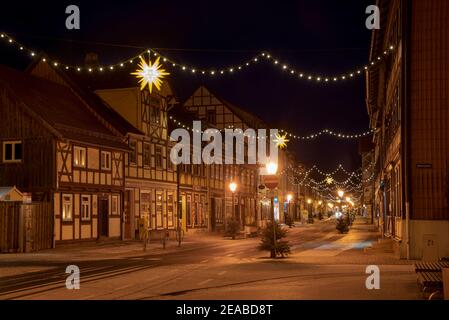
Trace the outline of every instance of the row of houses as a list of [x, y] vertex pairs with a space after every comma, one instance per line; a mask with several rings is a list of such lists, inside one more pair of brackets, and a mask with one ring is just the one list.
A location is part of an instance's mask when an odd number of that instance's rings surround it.
[[[69, 73], [46, 62], [45, 56], [41, 56], [24, 72], [0, 65], [0, 160], [0, 186], [17, 186], [20, 191], [30, 195], [33, 201], [50, 204], [54, 233], [53, 242], [110, 238], [134, 239], [139, 237], [139, 223], [145, 221], [151, 230], [175, 230], [179, 227], [188, 233], [196, 230], [219, 231], [225, 229], [227, 220], [234, 216], [244, 226], [261, 226], [271, 218], [272, 209], [266, 210], [267, 198], [276, 196], [275, 211], [279, 220], [284, 221], [286, 213], [299, 217], [301, 195], [288, 178], [286, 167], [296, 165], [293, 157], [282, 150], [279, 154], [279, 172], [283, 172], [278, 189], [271, 195], [261, 188], [261, 183], [258, 165], [174, 165], [170, 160], [170, 151], [174, 144], [169, 137], [171, 130], [179, 126], [180, 119], [200, 120], [206, 125], [219, 129], [230, 128], [267, 128], [266, 124], [255, 116], [220, 98], [204, 86], [199, 87], [185, 102], [180, 103], [168, 82], [164, 82], [160, 91], [141, 90], [131, 77], [91, 77]], [[237, 183], [238, 189], [233, 196], [228, 186], [231, 181]], [[287, 194], [293, 195], [291, 202], [287, 201]]]
[[372, 36], [370, 58], [373, 60], [391, 46], [395, 49], [388, 58], [367, 74], [366, 102], [371, 126], [376, 131], [371, 141], [365, 141], [362, 145], [361, 152], [365, 168], [370, 170], [365, 174], [363, 200], [372, 217], [373, 222], [377, 223], [383, 236], [391, 239], [401, 258], [422, 259], [430, 261], [449, 256], [449, 140], [448, 131], [449, 116], [448, 109], [449, 75], [447, 67], [449, 63], [449, 39], [446, 34], [449, 29], [449, 7], [446, 0], [409, 1], [403, 0], [378, 0], [377, 3], [383, 15], [380, 29], [374, 31]]

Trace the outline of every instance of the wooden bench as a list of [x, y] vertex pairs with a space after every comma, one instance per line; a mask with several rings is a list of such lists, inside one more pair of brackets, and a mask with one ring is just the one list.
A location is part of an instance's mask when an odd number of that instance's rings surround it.
[[418, 278], [417, 280], [423, 293], [424, 298], [426, 298], [426, 294], [430, 294], [429, 295], [428, 299], [431, 300], [438, 295], [442, 295], [443, 286], [442, 273], [433, 271], [417, 271]]
[[449, 262], [443, 261], [439, 261], [441, 262], [418, 262], [414, 264], [415, 270], [416, 273], [421, 272], [441, 272], [442, 268], [448, 268], [449, 266]]

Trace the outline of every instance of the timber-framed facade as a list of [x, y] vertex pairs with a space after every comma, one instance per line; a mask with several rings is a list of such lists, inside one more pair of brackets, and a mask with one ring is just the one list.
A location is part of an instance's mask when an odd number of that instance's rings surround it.
[[5, 126], [1, 130], [2, 145], [7, 145], [11, 139], [20, 144], [21, 159], [18, 158], [17, 145], [14, 162], [7, 161], [9, 154], [3, 154], [0, 169], [3, 183], [19, 186], [23, 191], [31, 193], [34, 200], [51, 203], [54, 219], [54, 242], [98, 239], [102, 237], [121, 238], [122, 202], [124, 190], [124, 160], [128, 147], [121, 136], [106, 125], [106, 121], [92, 111], [89, 106], [58, 73], [44, 62], [40, 61], [31, 66], [27, 73], [17, 71], [1, 66], [2, 101], [1, 106]]

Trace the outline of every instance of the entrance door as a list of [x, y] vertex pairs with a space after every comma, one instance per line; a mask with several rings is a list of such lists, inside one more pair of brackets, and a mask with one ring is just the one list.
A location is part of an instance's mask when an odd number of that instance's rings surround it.
[[99, 228], [99, 236], [102, 237], [107, 237], [108, 235], [108, 213], [109, 209], [108, 200], [106, 199], [100, 199], [99, 202], [99, 222], [98, 220]]
[[132, 238], [132, 234], [131, 211], [131, 199], [132, 199], [130, 190], [126, 190], [125, 192], [124, 207], [124, 219], [125, 225], [124, 236], [127, 240], [128, 239]]

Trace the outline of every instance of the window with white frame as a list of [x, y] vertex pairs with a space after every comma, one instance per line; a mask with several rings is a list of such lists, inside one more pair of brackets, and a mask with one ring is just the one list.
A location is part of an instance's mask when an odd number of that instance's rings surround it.
[[86, 167], [86, 148], [74, 146], [74, 166], [79, 167]]
[[101, 153], [101, 169], [104, 170], [111, 170], [111, 152], [103, 151]]
[[10, 162], [21, 162], [22, 160], [22, 142], [20, 141], [4, 141], [3, 144], [3, 162], [7, 163]]
[[81, 198], [81, 219], [84, 220], [90, 220], [91, 216], [91, 208], [90, 195], [82, 195]]
[[72, 195], [64, 194], [62, 197], [62, 220], [65, 221], [71, 221], [73, 216], [73, 197]]

